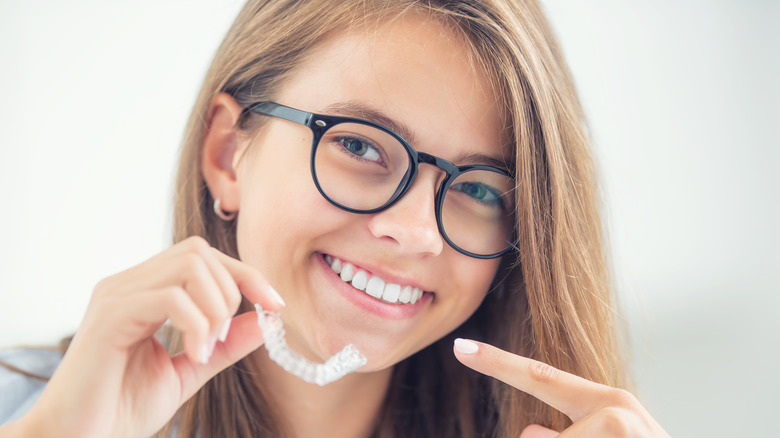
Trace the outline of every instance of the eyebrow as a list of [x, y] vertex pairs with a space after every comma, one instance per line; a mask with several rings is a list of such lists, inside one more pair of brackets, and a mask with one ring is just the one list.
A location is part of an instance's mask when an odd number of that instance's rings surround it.
[[500, 169], [514, 176], [515, 174], [515, 167], [509, 158], [504, 156], [481, 153], [460, 153], [453, 162], [460, 166], [467, 165], [486, 165]]
[[[388, 128], [395, 132], [403, 138], [411, 145], [417, 144], [412, 130], [405, 124], [394, 119], [382, 111], [374, 107], [361, 102], [352, 101], [337, 102], [329, 105], [323, 108], [323, 113], [358, 118], [370, 121]], [[511, 161], [506, 156], [481, 153], [462, 152], [452, 161], [457, 165], [485, 165], [495, 167], [514, 175], [514, 166]]]
[[339, 115], [358, 118], [370, 121], [388, 128], [398, 134], [410, 144], [416, 143], [413, 133], [405, 124], [392, 118], [380, 110], [369, 105], [354, 101], [346, 101], [331, 104], [324, 108], [324, 112]]

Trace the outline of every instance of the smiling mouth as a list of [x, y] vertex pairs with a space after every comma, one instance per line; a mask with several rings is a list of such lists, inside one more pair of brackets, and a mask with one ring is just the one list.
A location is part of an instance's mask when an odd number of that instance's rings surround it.
[[337, 258], [329, 255], [325, 255], [325, 260], [334, 272], [340, 276], [341, 280], [349, 284], [354, 288], [374, 298], [387, 303], [396, 304], [415, 304], [423, 295], [423, 291], [419, 288], [408, 285], [404, 285], [393, 283], [389, 283], [378, 276], [371, 274]]

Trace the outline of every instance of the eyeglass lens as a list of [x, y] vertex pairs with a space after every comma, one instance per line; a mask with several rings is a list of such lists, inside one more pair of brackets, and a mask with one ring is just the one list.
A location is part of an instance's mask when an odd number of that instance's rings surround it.
[[[403, 144], [395, 136], [374, 127], [358, 123], [340, 123], [330, 127], [322, 136], [316, 148], [314, 159], [315, 176], [323, 192], [333, 201], [347, 208], [366, 211], [382, 207], [392, 199], [411, 174], [410, 169], [412, 161]], [[488, 255], [500, 252], [508, 247], [513, 238], [514, 214], [513, 179], [500, 173], [488, 170], [471, 170], [461, 174], [450, 184], [442, 203], [441, 220], [444, 233], [455, 245], [463, 250], [480, 255]]]

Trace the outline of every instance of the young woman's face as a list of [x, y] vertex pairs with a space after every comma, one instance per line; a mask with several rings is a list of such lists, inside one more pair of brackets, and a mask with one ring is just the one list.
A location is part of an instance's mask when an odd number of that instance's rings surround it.
[[[318, 193], [310, 172], [311, 132], [306, 126], [271, 117], [250, 144], [237, 169], [240, 197], [237, 235], [240, 259], [259, 269], [288, 303], [282, 314], [290, 346], [312, 360], [322, 361], [352, 342], [369, 360], [363, 371], [378, 370], [393, 365], [452, 331], [473, 313], [484, 299], [498, 267], [499, 259], [482, 260], [463, 255], [449, 246], [438, 232], [433, 198], [444, 173], [433, 167], [421, 164], [419, 175], [408, 193], [388, 210], [373, 214], [352, 214], [331, 204]], [[277, 103], [310, 112], [370, 118], [333, 107], [368, 107], [379, 111], [397, 125], [404, 125], [414, 140], [408, 139], [415, 149], [460, 164], [457, 157], [479, 153], [500, 159], [508, 153], [502, 149], [501, 124], [494, 97], [483, 74], [471, 66], [465, 46], [451, 31], [430, 20], [407, 18], [369, 32], [344, 32], [318, 47], [277, 94]], [[424, 293], [416, 303], [387, 303], [359, 290], [336, 275], [327, 261], [335, 259], [354, 266], [354, 272], [364, 271], [368, 280], [376, 276], [388, 284], [421, 289]]]

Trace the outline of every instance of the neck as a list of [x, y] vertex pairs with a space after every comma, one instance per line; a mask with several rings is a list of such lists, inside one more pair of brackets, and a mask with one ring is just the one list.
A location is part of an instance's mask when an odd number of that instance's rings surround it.
[[269, 359], [263, 348], [253, 354], [263, 372], [263, 384], [271, 398], [268, 402], [274, 405], [281, 416], [282, 425], [292, 437], [317, 437], [365, 438], [371, 435], [388, 389], [393, 368], [371, 373], [354, 373], [322, 387], [308, 383], [288, 373]]

